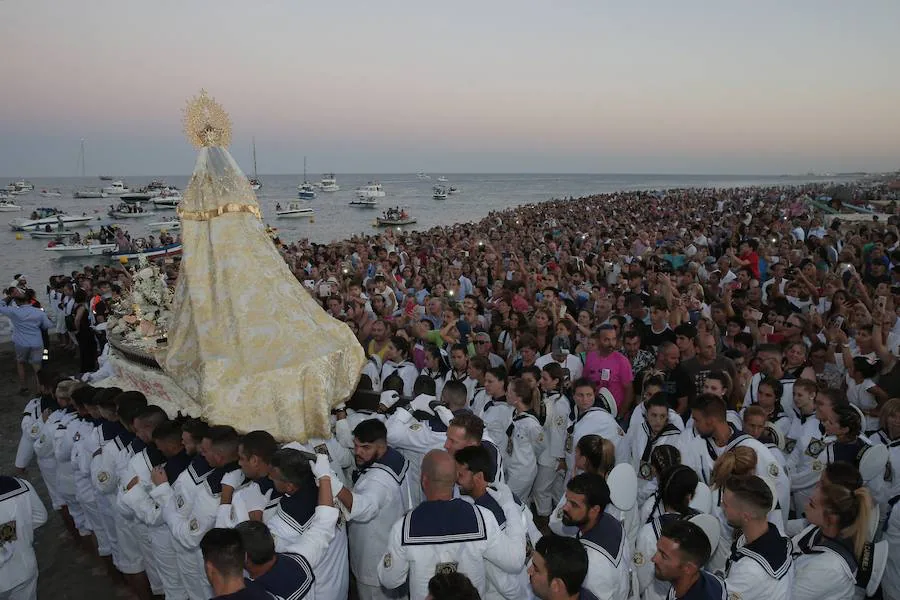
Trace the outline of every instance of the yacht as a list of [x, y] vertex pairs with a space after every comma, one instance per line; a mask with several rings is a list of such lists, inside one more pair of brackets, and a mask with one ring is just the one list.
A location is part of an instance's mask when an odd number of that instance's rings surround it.
[[21, 210], [21, 207], [10, 200], [6, 199], [0, 199], [0, 212], [13, 212]]
[[65, 227], [74, 227], [87, 225], [94, 217], [84, 214], [81, 216], [73, 215], [69, 215], [57, 209], [49, 208], [37, 208], [32, 213], [29, 218], [17, 218], [10, 221], [9, 226], [15, 231], [25, 231], [34, 230], [49, 225], [56, 227], [60, 226]]
[[168, 192], [161, 195], [150, 200], [156, 209], [176, 209], [178, 205], [183, 199], [181, 195], [177, 192]]
[[14, 183], [15, 190], [17, 194], [24, 194], [33, 191], [34, 187], [33, 183], [23, 180], [19, 180]]
[[359, 198], [378, 198], [385, 197], [385, 193], [382, 184], [375, 182], [369, 182], [369, 183], [356, 189], [356, 196]]
[[378, 203], [375, 197], [358, 197], [355, 199], [350, 201], [348, 205], [365, 208], [373, 208], [377, 207]]
[[448, 190], [448, 195], [453, 195], [457, 194], [461, 192], [460, 188], [454, 186], [450, 186]]
[[335, 174], [331, 173], [323, 175], [319, 183], [319, 187], [320, 191], [325, 192], [336, 192], [340, 190], [340, 186], [336, 183], [336, 179]]
[[117, 180], [112, 182], [109, 186], [103, 188], [103, 192], [110, 196], [120, 196], [129, 193], [130, 191], [121, 180]]
[[446, 182], [448, 181], [447, 177], [443, 176], [439, 176], [437, 179], [437, 181], [442, 182]]
[[73, 193], [73, 198], [79, 199], [90, 198], [103, 198], [108, 197], [106, 193], [100, 189], [96, 188], [85, 188], [77, 190]]
[[276, 216], [279, 218], [289, 218], [312, 217], [314, 213], [313, 209], [301, 205], [300, 203], [292, 202], [286, 208], [282, 208], [280, 204], [276, 204]]
[[418, 179], [427, 180], [431, 179], [431, 177], [427, 174], [423, 172], [418, 172], [416, 175]]
[[306, 168], [307, 164], [306, 157], [304, 157], [303, 183], [298, 186], [298, 197], [301, 199], [314, 199], [316, 196], [315, 188], [307, 179], [307, 173]]
[[58, 187], [54, 189], [45, 189], [41, 190], [40, 195], [45, 198], [56, 197], [60, 197], [63, 195]]
[[440, 200], [446, 200], [448, 195], [447, 189], [442, 186], [434, 186], [433, 191], [433, 199]]
[[254, 136], [252, 146], [253, 168], [253, 177], [247, 179], [250, 186], [253, 191], [258, 191], [261, 187], [261, 181], [258, 176], [257, 169], [257, 162], [256, 153], [255, 138]]

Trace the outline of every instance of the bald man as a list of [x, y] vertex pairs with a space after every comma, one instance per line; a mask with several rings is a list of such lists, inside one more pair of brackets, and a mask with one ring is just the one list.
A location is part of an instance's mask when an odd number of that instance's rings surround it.
[[395, 523], [391, 530], [387, 549], [377, 569], [381, 586], [394, 590], [409, 581], [410, 600], [424, 600], [428, 595], [428, 582], [434, 574], [458, 572], [466, 574], [483, 598], [486, 589], [484, 559], [503, 571], [512, 574], [518, 573], [525, 562], [525, 534], [518, 508], [507, 486], [500, 484], [495, 498], [507, 517], [505, 529], [501, 530], [493, 513], [488, 509], [454, 497], [453, 492], [457, 476], [457, 465], [453, 457], [444, 450], [431, 450], [422, 461], [421, 482], [425, 499], [419, 506]]

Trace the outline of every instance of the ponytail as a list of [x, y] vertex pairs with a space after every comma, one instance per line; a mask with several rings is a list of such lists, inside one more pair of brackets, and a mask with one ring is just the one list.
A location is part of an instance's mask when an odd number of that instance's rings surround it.
[[755, 450], [745, 446], [738, 446], [724, 453], [715, 461], [711, 477], [712, 487], [716, 489], [724, 489], [726, 481], [732, 476], [740, 476], [753, 474], [756, 468], [757, 458]]
[[861, 560], [869, 535], [869, 528], [872, 515], [873, 499], [867, 487], [861, 487], [854, 490], [830, 483], [822, 483], [821, 487], [824, 506], [827, 512], [836, 517], [842, 536], [852, 539], [853, 543], [854, 554], [857, 560]]
[[660, 476], [660, 496], [663, 506], [673, 509], [682, 516], [687, 516], [691, 511], [690, 504], [699, 482], [699, 478], [696, 472], [688, 466], [678, 465], [668, 470]]
[[611, 441], [595, 434], [588, 434], [579, 439], [576, 447], [578, 451], [587, 463], [587, 471], [600, 475], [605, 477], [608, 473], [615, 465], [615, 447]]
[[560, 365], [554, 362], [551, 362], [543, 367], [542, 371], [547, 373], [551, 378], [557, 381], [555, 391], [559, 392], [563, 384], [564, 374]]

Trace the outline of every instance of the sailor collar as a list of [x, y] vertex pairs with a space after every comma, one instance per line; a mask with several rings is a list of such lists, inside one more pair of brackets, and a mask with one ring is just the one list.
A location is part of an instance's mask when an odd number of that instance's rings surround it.
[[191, 461], [187, 469], [187, 471], [195, 485], [199, 485], [206, 479], [213, 469], [202, 455], [198, 453]]
[[666, 597], [666, 600], [728, 600], [729, 596], [727, 593], [725, 584], [721, 579], [705, 570], [701, 570], [699, 578], [686, 594], [679, 598], [675, 597], [675, 588], [671, 587]]
[[294, 553], [277, 553], [275, 562], [267, 572], [254, 580], [254, 582], [261, 585], [264, 589], [280, 598], [299, 600], [305, 597], [312, 588], [315, 581], [315, 577], [312, 567], [304, 556]]
[[735, 542], [726, 572], [730, 571], [730, 566], [744, 557], [750, 558], [760, 565], [770, 577], [780, 580], [789, 572], [792, 562], [792, 543], [790, 539], [782, 536], [774, 525], [769, 522], [767, 532], [749, 544], [745, 543], [747, 539], [743, 533]]
[[278, 513], [282, 516], [283, 520], [299, 534], [303, 534], [308, 524], [314, 515], [318, 501], [318, 489], [310, 477], [308, 484], [304, 484], [297, 493], [290, 495], [281, 495]]
[[[753, 439], [751, 436], [741, 431], [735, 429], [729, 422], [729, 426], [732, 431], [732, 434], [725, 446], [720, 449], [722, 454], [736, 447], [745, 441]], [[716, 452], [718, 448], [711, 437], [705, 440], [709, 456], [714, 462], [721, 453]]]
[[839, 557], [847, 568], [847, 572], [855, 579], [858, 571], [858, 564], [849, 540], [835, 539], [824, 536], [819, 527], [811, 525], [798, 536], [794, 556], [822, 554], [827, 552]]
[[480, 497], [474, 500], [475, 504], [489, 510], [494, 516], [502, 531], [506, 528], [506, 517], [502, 508], [493, 496], [486, 492]]
[[[237, 462], [233, 462], [221, 467], [213, 469], [206, 478], [206, 484], [212, 495], [216, 496], [220, 494], [222, 489], [222, 480], [225, 474], [239, 469], [239, 466]], [[242, 472], [241, 474], [243, 480], [245, 479]]]
[[496, 398], [492, 398], [485, 403], [483, 410], [483, 414], [487, 412], [491, 408], [495, 406], [504, 406], [512, 408], [512, 406], [507, 401], [505, 395]]
[[24, 481], [14, 477], [0, 475], [0, 502], [7, 500], [28, 492], [28, 488]]
[[434, 545], [487, 540], [485, 521], [482, 514], [474, 505], [460, 498], [449, 500], [425, 501], [403, 518], [401, 540], [402, 545]]
[[579, 531], [578, 536], [584, 546], [597, 552], [609, 560], [614, 567], [618, 567], [623, 557], [626, 540], [622, 524], [614, 517], [608, 513], [603, 513], [594, 527], [584, 534]]
[[356, 480], [371, 469], [382, 471], [389, 475], [398, 485], [402, 484], [403, 480], [409, 468], [409, 463], [406, 458], [394, 449], [389, 447], [383, 456], [361, 470], [354, 473], [354, 480]]

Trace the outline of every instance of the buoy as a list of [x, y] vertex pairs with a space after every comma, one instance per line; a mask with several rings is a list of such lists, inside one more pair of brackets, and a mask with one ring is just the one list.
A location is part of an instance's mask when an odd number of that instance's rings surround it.
[[315, 219], [314, 217], [310, 217], [309, 222], [311, 223], [315, 223]]
[[120, 264], [126, 264], [129, 262], [127, 256], [121, 256], [119, 259]]
[[22, 240], [23, 238], [23, 236], [21, 232], [17, 232], [15, 235], [15, 239], [18, 240]]

